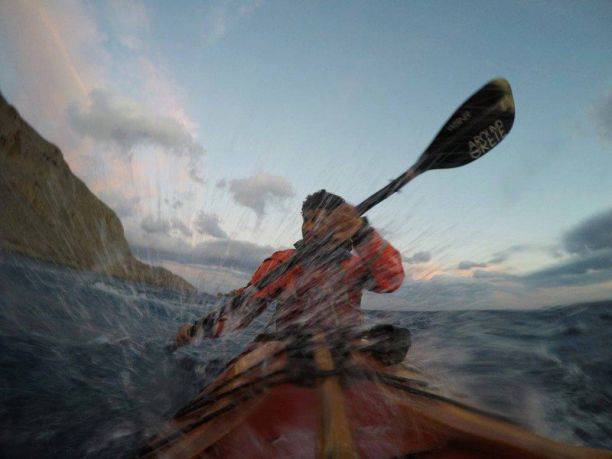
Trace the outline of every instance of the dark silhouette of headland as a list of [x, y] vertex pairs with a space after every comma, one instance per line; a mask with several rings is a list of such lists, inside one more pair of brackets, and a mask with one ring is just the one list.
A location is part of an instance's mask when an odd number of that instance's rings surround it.
[[21, 254], [40, 260], [80, 270], [94, 271], [132, 282], [141, 283], [185, 293], [195, 293], [195, 288], [185, 280], [163, 268], [148, 265], [135, 258], [125, 237], [123, 227], [115, 212], [93, 194], [83, 182], [73, 174], [59, 149], [39, 135], [0, 94], [0, 250]]

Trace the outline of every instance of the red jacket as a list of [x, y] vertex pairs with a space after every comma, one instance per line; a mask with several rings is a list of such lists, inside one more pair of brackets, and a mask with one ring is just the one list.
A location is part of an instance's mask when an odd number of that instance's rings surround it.
[[[400, 287], [404, 277], [404, 273], [400, 253], [386, 241], [374, 230], [367, 237], [354, 247], [355, 253], [346, 252], [344, 259], [333, 265], [322, 268], [297, 265], [277, 279], [258, 291], [254, 296], [261, 299], [258, 310], [251, 311], [250, 316], [242, 325], [247, 325], [254, 317], [262, 312], [270, 301], [277, 300], [277, 308], [274, 318], [278, 329], [291, 324], [300, 324], [309, 327], [315, 326], [324, 328], [359, 325], [363, 321], [360, 306], [363, 288], [379, 293], [391, 292]], [[296, 249], [291, 249], [276, 252], [262, 263], [253, 275], [249, 285], [255, 283], [271, 270], [292, 256]]]

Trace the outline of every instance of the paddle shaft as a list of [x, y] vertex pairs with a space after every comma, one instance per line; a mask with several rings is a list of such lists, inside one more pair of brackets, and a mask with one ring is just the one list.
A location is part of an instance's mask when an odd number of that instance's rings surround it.
[[376, 192], [355, 207], [361, 216], [372, 208], [393, 194], [397, 192], [419, 174], [415, 165], [390, 182], [390, 183]]

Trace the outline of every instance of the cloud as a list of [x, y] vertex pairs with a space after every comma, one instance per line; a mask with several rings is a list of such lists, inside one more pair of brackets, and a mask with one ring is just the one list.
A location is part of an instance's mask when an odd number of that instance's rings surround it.
[[[187, 97], [180, 86], [174, 83], [166, 68], [148, 57], [146, 44], [151, 43], [148, 13], [142, 0], [124, 0], [110, 1], [99, 5], [77, 0], [63, 0], [54, 2], [16, 1], [0, 2], [0, 25], [3, 55], [2, 70], [7, 78], [3, 90], [8, 99], [19, 109], [22, 116], [44, 136], [59, 146], [72, 170], [98, 193], [104, 188], [98, 185], [110, 178], [122, 174], [126, 164], [115, 163], [110, 167], [108, 145], [100, 145], [70, 129], [69, 106], [86, 107], [91, 101], [89, 97], [93, 88], [117, 88], [136, 99], [145, 100], [158, 112], [178, 121], [194, 137], [195, 123], [188, 118], [184, 108]], [[198, 162], [189, 160], [189, 173], [197, 180], [201, 179]], [[118, 48], [121, 44], [130, 47], [130, 52]], [[143, 189], [143, 183], [134, 184]]]
[[259, 8], [264, 4], [264, 0], [243, 0], [240, 5], [238, 10], [241, 15], [249, 15]]
[[103, 66], [108, 61], [108, 53], [101, 47], [104, 37], [92, 15], [90, 6], [75, 0], [67, 0], [62, 2], [30, 2], [0, 1], [0, 25], [3, 53], [2, 71], [8, 74], [8, 87], [3, 88], [5, 94], [18, 109], [22, 115], [46, 137], [53, 135], [55, 142], [72, 145], [74, 140], [68, 136], [63, 128], [66, 106], [76, 100], [83, 100], [89, 91], [91, 84], [99, 84]]
[[176, 210], [181, 208], [184, 204], [183, 200], [177, 197], [173, 197], [172, 199], [168, 198], [164, 198], [164, 203], [171, 207], [172, 209]]
[[534, 249], [534, 247], [528, 245], [524, 245], [514, 245], [504, 250], [494, 253], [491, 259], [486, 263], [490, 265], [493, 264], [493, 265], [500, 264], [508, 260], [512, 255]]
[[[582, 286], [599, 284], [612, 279], [612, 208], [588, 218], [565, 233], [562, 239], [563, 247], [569, 256], [564, 260], [525, 275], [515, 276], [498, 272], [474, 271], [474, 278], [498, 281], [512, 281], [525, 287], [536, 288], [567, 286]], [[541, 251], [541, 248], [524, 245], [517, 245], [496, 254], [489, 264], [479, 264], [468, 262], [461, 262], [460, 269], [471, 269], [477, 267], [486, 267], [506, 259], [505, 255], [533, 249]]]
[[547, 286], [581, 286], [598, 284], [612, 279], [612, 209], [608, 209], [588, 218], [565, 233], [562, 239], [563, 247], [570, 257], [554, 265], [539, 270], [522, 277], [523, 281], [529, 285], [538, 287]]
[[612, 142], [612, 88], [604, 97], [602, 101], [593, 108], [593, 116], [601, 137], [606, 142]]
[[[590, 217], [579, 223], [565, 233], [562, 239], [563, 247], [570, 257], [551, 266], [543, 268], [522, 276], [513, 276], [501, 273], [487, 273], [483, 271], [474, 272], [474, 277], [491, 281], [512, 281], [526, 288], [545, 288], [583, 286], [594, 286], [612, 280], [612, 209], [608, 209]], [[511, 253], [528, 249], [528, 246], [514, 246], [501, 253]]]
[[225, 37], [229, 30], [242, 19], [252, 14], [264, 4], [263, 0], [219, 0], [215, 2], [212, 2], [205, 14], [204, 21], [203, 38], [208, 45], [212, 45]]
[[194, 246], [187, 244], [175, 238], [151, 247], [132, 243], [132, 248], [136, 256], [145, 260], [164, 260], [190, 264], [225, 267], [248, 273], [252, 273], [264, 259], [270, 256], [276, 250], [270, 246], [262, 246], [245, 241], [233, 240], [226, 239], [203, 242]]
[[292, 185], [282, 177], [264, 173], [259, 173], [255, 175], [247, 178], [229, 180], [227, 185], [230, 193], [237, 204], [253, 210], [259, 219], [265, 215], [266, 208], [273, 203], [278, 203], [295, 195]]
[[[148, 14], [143, 1], [111, 1], [101, 4], [71, 0], [52, 2], [24, 1], [0, 1], [0, 31], [5, 85], [2, 89], [25, 118], [42, 135], [60, 147], [72, 171], [77, 175], [122, 218], [128, 237], [146, 237], [150, 240], [170, 236], [187, 237], [191, 232], [189, 226], [177, 220], [156, 220], [142, 211], [153, 208], [165, 196], [179, 195], [186, 203], [185, 192], [191, 192], [202, 177], [200, 170], [203, 149], [196, 141], [196, 123], [191, 120], [184, 109], [189, 96], [173, 79], [172, 68], [166, 67], [146, 51], [152, 39]], [[101, 91], [96, 107], [91, 93], [93, 88], [111, 88], [118, 93], [129, 94], [130, 100]], [[132, 153], [131, 148], [135, 148], [136, 161], [127, 165], [125, 159]], [[163, 148], [166, 154], [156, 154], [153, 162], [147, 155]], [[177, 209], [181, 204], [175, 200], [170, 206]], [[106, 129], [106, 137], [100, 138], [100, 129]], [[133, 101], [146, 101], [146, 108]], [[96, 109], [107, 109], [104, 114]], [[124, 123], [127, 131], [122, 133]]]
[[141, 227], [146, 233], [151, 234], [168, 234], [171, 227], [169, 222], [165, 220], [148, 215], [142, 219], [141, 223]]
[[595, 251], [606, 249], [612, 249], [612, 208], [611, 208], [589, 218], [566, 233], [563, 239], [565, 249], [570, 253], [575, 254], [586, 254]]
[[194, 223], [196, 230], [201, 234], [205, 235], [209, 235], [213, 237], [223, 239], [227, 239], [228, 237], [227, 233], [220, 227], [220, 218], [215, 214], [208, 214], [203, 211], [200, 211], [196, 218]]
[[118, 40], [125, 47], [133, 51], [138, 51], [143, 47], [144, 43], [143, 36], [149, 29], [150, 21], [146, 6], [142, 1], [136, 0], [112, 0], [106, 4], [110, 20], [109, 24]]
[[430, 261], [431, 259], [431, 253], [427, 251], [416, 252], [412, 257], [404, 257], [404, 261], [408, 264], [417, 264], [426, 263]]
[[510, 274], [498, 271], [489, 271], [481, 269], [475, 269], [472, 274], [472, 279], [484, 279], [492, 281], [501, 281], [505, 282], [509, 281], [516, 282], [520, 282], [520, 276]]
[[[612, 248], [599, 243], [582, 253], [576, 253], [560, 262], [524, 275], [478, 269], [477, 263], [467, 262], [464, 267], [473, 270], [468, 278], [442, 274], [424, 278], [408, 278], [397, 292], [389, 295], [366, 295], [363, 302], [366, 307], [412, 310], [437, 310], [519, 308], [548, 306], [556, 304], [604, 299], [610, 297], [612, 282]], [[159, 260], [187, 265], [205, 271], [217, 267], [233, 270], [241, 276], [248, 276], [273, 252], [274, 248], [241, 241], [223, 239], [206, 242], [193, 246], [175, 237], [165, 237], [151, 249], [141, 244], [132, 245], [136, 255], [143, 259], [155, 262]], [[570, 231], [568, 235], [584, 235], [587, 241], [601, 241], [596, 235], [603, 230], [600, 222], [605, 220], [605, 212], [585, 220]], [[515, 245], [497, 253], [497, 258], [529, 249], [525, 246]], [[150, 229], [169, 232], [172, 225], [151, 219]], [[214, 278], [217, 285], [214, 289], [224, 290], [223, 269]], [[427, 259], [426, 252], [408, 257], [414, 261]], [[583, 240], [574, 236], [569, 240]], [[542, 250], [535, 245], [533, 250]]]
[[[457, 269], [462, 270], [470, 270], [476, 268], [485, 268], [501, 264], [508, 260], [512, 256], [518, 253], [534, 250], [543, 250], [540, 248], [527, 245], [513, 245], [501, 251], [494, 253], [488, 261], [484, 262], [476, 262], [467, 260], [460, 262]], [[546, 248], [546, 252], [550, 252], [550, 248]]]
[[192, 236], [192, 232], [184, 223], [177, 219], [168, 220], [148, 215], [142, 219], [140, 226], [145, 233], [152, 235], [169, 235], [173, 230], [185, 237], [189, 237]]
[[[473, 270], [470, 277], [459, 277], [439, 274], [429, 279], [407, 279], [404, 285], [395, 293], [389, 307], [398, 309], [476, 309], [518, 307], [533, 307], [610, 298], [612, 294], [612, 208], [587, 218], [566, 232], [561, 242], [566, 255], [563, 260], [527, 274], [517, 275], [499, 271], [482, 270], [504, 262], [514, 254], [531, 251], [559, 251], [559, 246], [514, 245], [494, 254], [488, 262], [463, 261], [459, 265], [459, 270]], [[378, 307], [384, 307], [384, 298], [371, 303]]]
[[546, 267], [515, 279], [527, 286], [536, 287], [582, 286], [599, 284], [612, 279], [612, 209], [607, 209], [584, 220], [566, 232], [562, 239], [562, 246], [570, 257], [551, 266]]
[[526, 276], [519, 276], [506, 273], [476, 270], [471, 277], [464, 278], [446, 275], [439, 275], [427, 280], [407, 279], [399, 290], [389, 295], [366, 295], [364, 299], [366, 307], [406, 310], [452, 310], [530, 308], [589, 301], [609, 299], [612, 293], [612, 269], [593, 271], [589, 271], [589, 267], [602, 267], [610, 265], [608, 261], [600, 260], [592, 260], [592, 264], [588, 263], [581, 267], [567, 265], [567, 271], [578, 273], [573, 276], [565, 273], [560, 269], [541, 270]]
[[192, 236], [192, 232], [184, 223], [177, 219], [173, 219], [171, 225], [172, 229], [177, 231], [185, 237], [189, 237]]
[[535, 272], [523, 277], [526, 282], [538, 286], [560, 286], [583, 285], [590, 285], [600, 283], [612, 279], [612, 249], [602, 250], [585, 255], [580, 255], [569, 260], [558, 264]]
[[460, 262], [457, 269], [462, 270], [469, 270], [475, 268], [485, 268], [489, 265], [487, 263], [477, 262], [467, 261], [463, 261], [461, 262]]
[[71, 125], [76, 132], [104, 144], [111, 144], [123, 149], [129, 156], [137, 146], [157, 146], [162, 148], [167, 152], [176, 156], [189, 158], [189, 170], [191, 178], [197, 182], [203, 182], [198, 170], [200, 158], [204, 155], [204, 149], [178, 120], [170, 117], [153, 115], [147, 110], [129, 99], [120, 97], [104, 90], [97, 89], [90, 92], [90, 104], [87, 108], [71, 105], [68, 112]]

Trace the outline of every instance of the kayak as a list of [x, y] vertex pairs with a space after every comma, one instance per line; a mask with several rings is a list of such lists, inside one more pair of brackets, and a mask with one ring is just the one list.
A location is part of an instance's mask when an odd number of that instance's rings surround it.
[[258, 339], [228, 365], [222, 373], [172, 419], [140, 452], [140, 457], [186, 458], [206, 457], [213, 458], [339, 457], [389, 458], [394, 457], [427, 458], [612, 458], [612, 452], [559, 443], [534, 434], [507, 420], [448, 398], [441, 394], [424, 374], [402, 362], [409, 340], [395, 333], [393, 341], [402, 341], [398, 358], [397, 346], [379, 345], [373, 337], [342, 332], [286, 334], [282, 336], [266, 335]]

